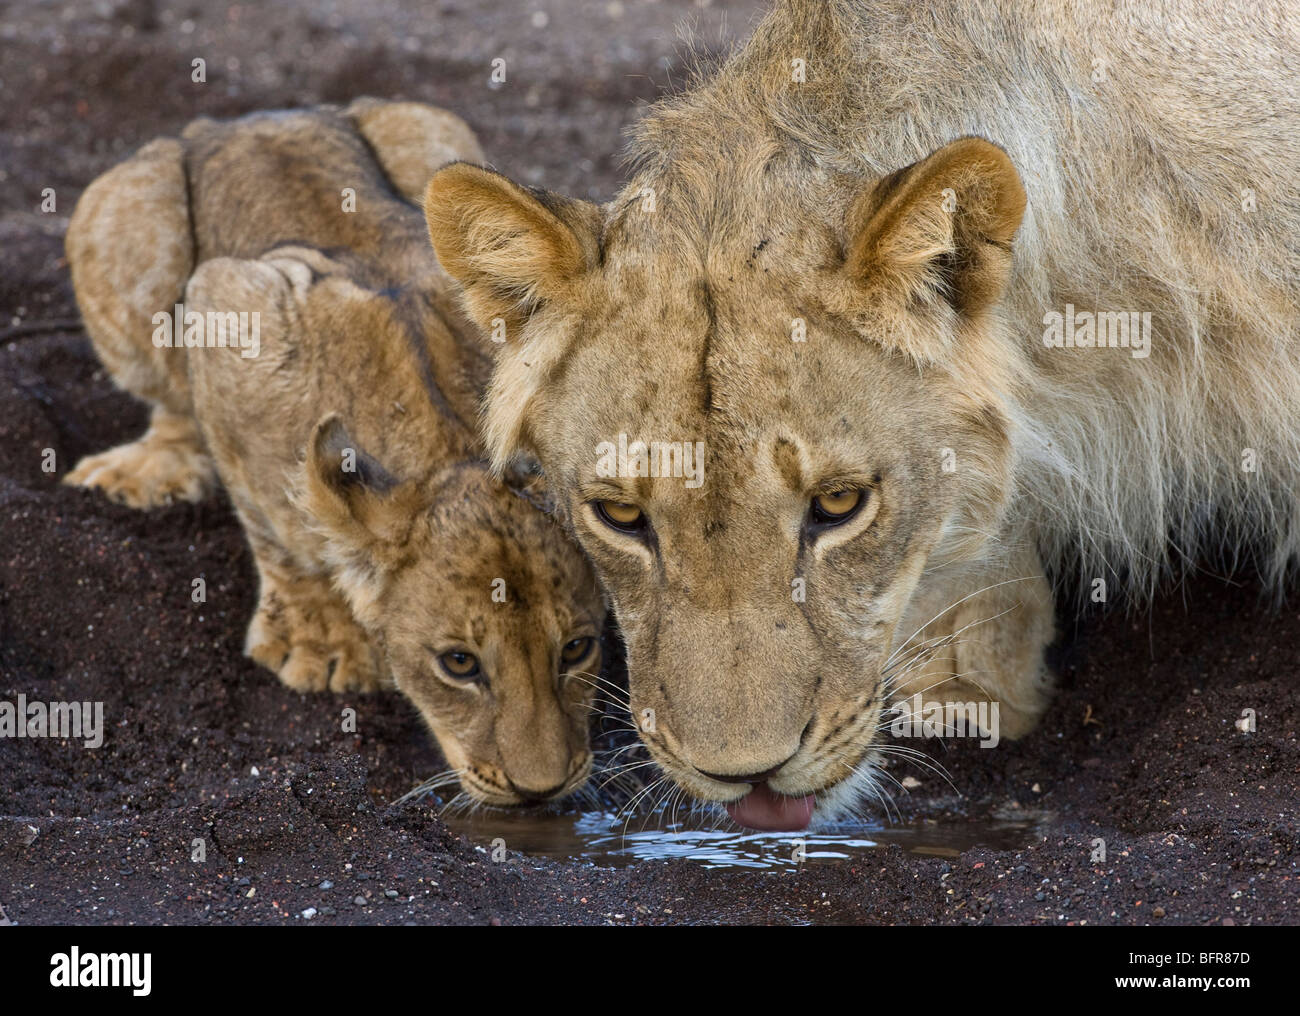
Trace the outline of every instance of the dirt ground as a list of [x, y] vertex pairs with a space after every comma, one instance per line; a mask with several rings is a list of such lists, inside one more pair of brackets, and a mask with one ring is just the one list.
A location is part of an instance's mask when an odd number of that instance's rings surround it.
[[[1044, 834], [1020, 850], [977, 848], [947, 859], [882, 849], [863, 860], [780, 871], [712, 870], [688, 861], [648, 862], [614, 870], [512, 855], [502, 864], [449, 832], [428, 804], [396, 808], [388, 803], [442, 765], [412, 710], [398, 696], [300, 698], [240, 656], [255, 589], [250, 558], [225, 500], [140, 514], [57, 482], [79, 457], [138, 435], [145, 410], [111, 386], [79, 330], [28, 332], [23, 324], [76, 316], [61, 246], [67, 218], [82, 187], [150, 137], [178, 130], [190, 118], [375, 95], [431, 100], [465, 116], [500, 169], [519, 179], [600, 200], [617, 189], [621, 132], [656, 95], [681, 83], [687, 61], [676, 26], [688, 19], [706, 55], [744, 37], [758, 4], [579, 0], [340, 0], [320, 3], [68, 2], [0, 4], [0, 413], [0, 701], [102, 700], [108, 733], [97, 751], [67, 741], [0, 739], [0, 922], [271, 924], [315, 923], [888, 923], [1273, 924], [1300, 920], [1300, 716], [1296, 695], [1300, 617], [1295, 600], [1274, 612], [1251, 575], [1194, 577], [1166, 591], [1149, 611], [1061, 618], [1061, 694], [1034, 737], [987, 752], [968, 742], [931, 748], [953, 778], [949, 787], [922, 769], [895, 769], [922, 784], [897, 800], [903, 822], [1050, 812]], [[491, 62], [506, 59], [507, 83], [489, 88]], [[341, 733], [343, 708], [358, 710], [357, 733]], [[192, 580], [206, 580], [207, 603], [191, 602]], [[190, 80], [194, 58], [206, 60], [206, 83]], [[1255, 732], [1236, 729], [1244, 710], [1254, 710]], [[1092, 861], [1093, 840], [1105, 839], [1107, 860]], [[41, 213], [45, 188], [53, 188], [57, 209]], [[204, 841], [206, 861], [191, 860], [194, 840]]]

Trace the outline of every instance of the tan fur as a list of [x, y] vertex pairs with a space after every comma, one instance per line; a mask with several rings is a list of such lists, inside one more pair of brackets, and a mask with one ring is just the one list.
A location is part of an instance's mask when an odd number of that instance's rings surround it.
[[[416, 204], [433, 170], [448, 160], [483, 157], [469, 127], [447, 112], [416, 104], [361, 100], [348, 109], [266, 114], [227, 123], [196, 121], [176, 140], [157, 141], [92, 184], [73, 216], [66, 242], [77, 296], [97, 352], [121, 386], [156, 405], [150, 430], [139, 441], [84, 459], [67, 478], [140, 508], [204, 496], [219, 475], [243, 523], [259, 573], [259, 602], [247, 634], [246, 653], [298, 691], [370, 691], [389, 679], [419, 708], [469, 796], [495, 805], [562, 796], [583, 785], [591, 765], [587, 728], [605, 607], [584, 558], [549, 518], [490, 474], [474, 430], [490, 360], [486, 342], [459, 312], [452, 284], [431, 254]], [[183, 300], [187, 312], [258, 314], [260, 348], [156, 348], [152, 316]], [[437, 661], [453, 649], [479, 658], [481, 679], [457, 681]], [[574, 638], [593, 639], [585, 658], [565, 663], [560, 652]], [[355, 191], [356, 211], [343, 210], [345, 186]]]
[[[497, 462], [534, 454], [607, 587], [627, 642], [633, 712], [655, 711], [644, 740], [676, 781], [702, 799], [733, 801], [748, 788], [705, 776], [781, 770], [766, 782], [779, 793], [816, 793], [828, 812], [873, 782], [871, 750], [890, 695], [999, 701], [1003, 737], [1029, 731], [1048, 701], [1043, 649], [1053, 632], [1048, 568], [1149, 592], [1173, 564], [1207, 552], [1254, 556], [1279, 589], [1300, 552], [1300, 140], [1299, 21], [1292, 5], [980, 0], [783, 0], [747, 45], [700, 87], [660, 104], [638, 125], [631, 182], [606, 208], [569, 208], [566, 239], [543, 214], [563, 200], [513, 189], [468, 166], [447, 167], [432, 179], [425, 204], [436, 249], [465, 285], [471, 311], [522, 293], [524, 322], [500, 355], [489, 398], [486, 435]], [[694, 491], [677, 479], [597, 477], [597, 443], [628, 439], [704, 441], [707, 480]], [[1136, 360], [1127, 349], [1046, 349], [1045, 314], [1079, 310], [1151, 312], [1151, 355]], [[873, 509], [822, 533], [808, 529], [809, 502], [820, 490], [867, 490]], [[653, 526], [652, 538], [629, 537], [600, 522], [591, 505], [601, 499], [637, 504]], [[486, 240], [525, 267], [564, 251], [596, 249], [578, 272], [514, 271], [478, 248]], [[485, 197], [468, 220], [447, 210], [470, 190]], [[806, 583], [806, 602], [791, 598], [795, 579]]]

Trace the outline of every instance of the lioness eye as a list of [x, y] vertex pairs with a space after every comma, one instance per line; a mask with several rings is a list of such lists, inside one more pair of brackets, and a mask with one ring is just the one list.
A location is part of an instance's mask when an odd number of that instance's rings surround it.
[[859, 488], [818, 495], [813, 499], [811, 513], [813, 521], [822, 525], [836, 525], [848, 520], [856, 513], [865, 501], [864, 491]]
[[461, 651], [452, 651], [441, 654], [438, 658], [440, 664], [449, 675], [458, 680], [468, 680], [477, 676], [480, 672], [480, 666], [477, 657], [472, 654]]
[[594, 640], [589, 637], [581, 637], [568, 641], [561, 650], [561, 657], [563, 663], [570, 665], [577, 663], [586, 657], [591, 650]]
[[645, 528], [645, 516], [639, 508], [631, 504], [604, 500], [594, 502], [595, 512], [602, 521], [613, 529], [627, 533], [638, 533]]

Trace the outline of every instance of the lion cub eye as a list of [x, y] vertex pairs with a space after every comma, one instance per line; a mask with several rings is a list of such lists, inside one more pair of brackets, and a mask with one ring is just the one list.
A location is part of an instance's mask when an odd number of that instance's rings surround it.
[[477, 657], [472, 654], [461, 651], [452, 651], [441, 654], [438, 658], [439, 663], [447, 674], [455, 679], [465, 681], [477, 677], [480, 673], [480, 665]]
[[589, 654], [595, 641], [589, 637], [580, 637], [571, 640], [563, 646], [561, 653], [561, 659], [564, 664], [571, 665], [578, 663]]
[[592, 502], [596, 513], [605, 524], [618, 531], [635, 534], [644, 530], [646, 523], [645, 515], [636, 505], [605, 500]]
[[832, 493], [821, 494], [813, 498], [811, 510], [812, 520], [817, 524], [831, 526], [843, 523], [857, 513], [867, 499], [862, 489], [851, 489]]

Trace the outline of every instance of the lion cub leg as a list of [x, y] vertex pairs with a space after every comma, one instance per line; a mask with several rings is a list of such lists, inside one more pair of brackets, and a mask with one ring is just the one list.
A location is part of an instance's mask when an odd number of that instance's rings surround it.
[[356, 100], [344, 111], [371, 146], [386, 174], [400, 192], [413, 203], [422, 204], [428, 181], [435, 171], [450, 162], [465, 161], [483, 165], [487, 160], [474, 133], [464, 121], [448, 111], [421, 103], [364, 98]]
[[162, 406], [155, 406], [150, 427], [140, 439], [82, 459], [64, 479], [64, 483], [101, 489], [111, 499], [135, 508], [144, 509], [172, 503], [176, 500], [201, 501], [212, 488], [215, 477], [212, 461], [204, 451], [194, 418], [173, 413]]
[[150, 508], [180, 499], [198, 502], [212, 487], [216, 476], [193, 420], [185, 349], [154, 346], [154, 315], [161, 311], [173, 314], [194, 265], [182, 148], [177, 141], [166, 139], [149, 144], [134, 156], [95, 180], [80, 198], [70, 222], [65, 243], [77, 301], [97, 355], [119, 387], [154, 405], [150, 428], [140, 440], [83, 459], [63, 482], [102, 489], [111, 498], [137, 508]]
[[196, 270], [186, 290], [186, 302], [200, 313], [235, 306], [260, 316], [260, 355], [247, 359], [235, 345], [209, 350], [190, 361], [194, 405], [205, 443], [246, 534], [259, 575], [259, 600], [246, 634], [245, 654], [277, 674], [283, 683], [297, 691], [370, 691], [380, 687], [382, 671], [377, 653], [342, 596], [331, 585], [322, 554], [324, 544], [292, 501], [291, 490], [298, 470], [297, 437], [313, 416], [314, 382], [303, 366], [312, 359], [311, 326], [303, 320], [300, 290], [310, 289], [314, 269], [296, 257], [278, 256], [270, 260], [208, 259]]
[[[910, 606], [895, 649], [892, 699], [915, 720], [938, 715], [937, 704], [946, 716], [963, 715], [968, 733], [980, 715], [995, 729], [983, 733], [1016, 740], [1033, 729], [1050, 701], [1053, 682], [1043, 654], [1055, 633], [1053, 594], [1036, 552], [1027, 548], [992, 567], [949, 569], [925, 577]], [[914, 696], [919, 694], [923, 712], [917, 714]]]
[[371, 692], [380, 689], [384, 673], [380, 656], [354, 617], [351, 610], [326, 577], [303, 573], [284, 560], [284, 556], [255, 543], [254, 549], [260, 580], [259, 602], [247, 632], [244, 654], [276, 673], [285, 685], [300, 692], [347, 691]]

